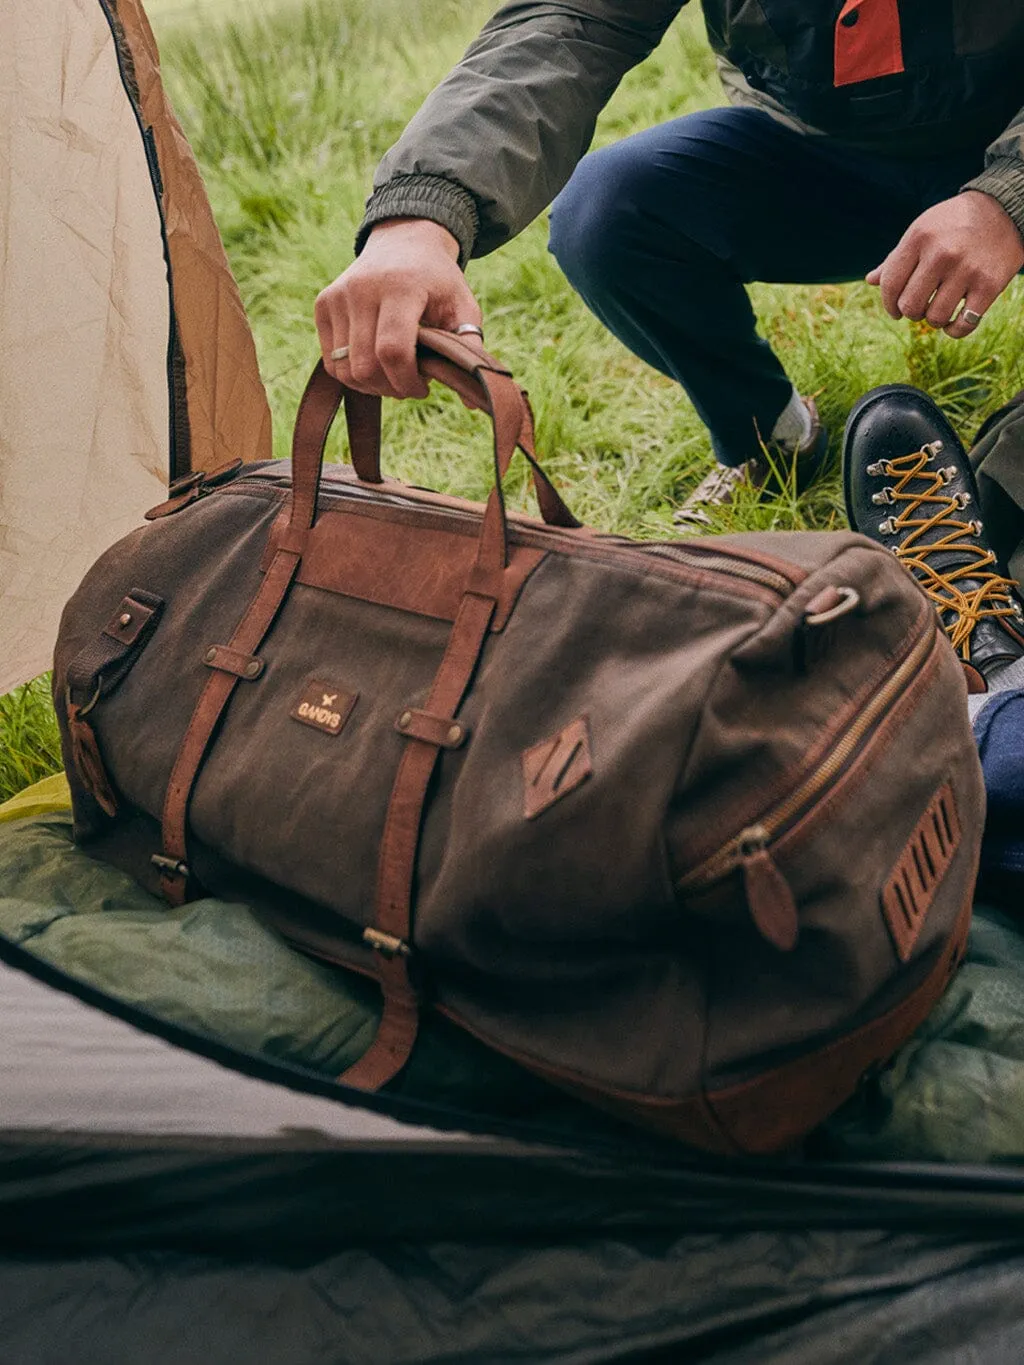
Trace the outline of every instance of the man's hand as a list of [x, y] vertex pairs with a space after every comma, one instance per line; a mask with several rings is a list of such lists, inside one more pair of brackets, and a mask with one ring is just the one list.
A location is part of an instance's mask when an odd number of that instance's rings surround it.
[[[1024, 265], [1024, 240], [1013, 221], [995, 198], [979, 191], [966, 191], [938, 204], [918, 216], [883, 263], [867, 275], [867, 283], [880, 286], [883, 305], [891, 317], [927, 321], [956, 339], [969, 335], [978, 324], [970, 315], [982, 316]], [[962, 301], [964, 310], [956, 314]]]
[[[464, 322], [480, 324], [482, 313], [458, 266], [458, 242], [446, 229], [433, 221], [422, 219], [394, 219], [375, 225], [359, 258], [316, 298], [315, 318], [326, 368], [340, 380], [360, 391], [394, 397], [425, 397], [429, 388], [417, 369], [415, 351], [417, 329], [421, 324], [449, 330]], [[348, 345], [350, 354], [341, 361], [330, 360], [332, 350]]]

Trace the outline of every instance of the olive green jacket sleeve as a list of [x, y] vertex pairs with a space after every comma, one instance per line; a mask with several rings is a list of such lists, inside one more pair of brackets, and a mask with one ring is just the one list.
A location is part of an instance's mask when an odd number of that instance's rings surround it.
[[962, 188], [980, 190], [992, 196], [1000, 203], [1024, 237], [1024, 110], [1020, 111], [1001, 136], [987, 149], [985, 170]]
[[360, 250], [372, 225], [391, 217], [426, 217], [443, 224], [458, 239], [462, 264], [472, 255], [485, 255], [521, 231], [557, 195], [590, 143], [597, 117], [626, 71], [647, 57], [686, 0], [522, 0], [502, 6], [445, 81], [431, 94], [379, 166], [356, 245]]

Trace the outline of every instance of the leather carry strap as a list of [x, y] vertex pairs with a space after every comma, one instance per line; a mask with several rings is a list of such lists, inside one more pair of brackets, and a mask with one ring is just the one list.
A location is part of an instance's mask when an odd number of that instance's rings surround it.
[[[540, 465], [535, 452], [533, 416], [526, 395], [503, 366], [492, 357], [469, 346], [450, 333], [422, 327], [418, 352], [422, 374], [445, 384], [491, 417], [494, 433], [495, 484], [502, 482], [518, 445], [530, 464], [538, 505], [546, 523], [570, 529], [580, 526]], [[340, 404], [344, 401], [352, 465], [362, 482], [380, 483], [381, 399], [354, 391], [333, 378], [319, 363], [312, 375], [297, 416], [292, 449], [294, 499], [292, 525], [306, 529], [312, 526], [327, 436]], [[499, 495], [500, 528], [491, 528], [491, 535], [499, 534], [507, 546], [507, 524], [503, 498]]]
[[[410, 735], [393, 784], [378, 862], [374, 926], [364, 934], [364, 940], [378, 949], [378, 976], [385, 1004], [376, 1036], [365, 1055], [338, 1078], [341, 1083], [363, 1089], [376, 1090], [395, 1077], [408, 1061], [417, 1036], [419, 1017], [417, 993], [410, 976], [413, 880], [426, 794], [442, 744]], [[470, 592], [464, 596], [424, 709], [432, 715], [452, 720], [471, 681], [488, 634], [496, 600]]]
[[[216, 727], [233, 692], [240, 680], [238, 674], [217, 670], [211, 673], [203, 689], [177, 756], [165, 796], [162, 814], [162, 855], [153, 860], [162, 871], [161, 890], [172, 905], [182, 905], [187, 898], [189, 875], [187, 860], [187, 810], [196, 779]], [[234, 633], [228, 648], [243, 654], [254, 655], [280, 610], [301, 560], [300, 553], [279, 548], [264, 577], [257, 593]]]

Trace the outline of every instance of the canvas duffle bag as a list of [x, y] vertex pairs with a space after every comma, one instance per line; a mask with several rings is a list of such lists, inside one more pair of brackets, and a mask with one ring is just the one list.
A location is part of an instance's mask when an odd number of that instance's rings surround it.
[[[485, 507], [382, 478], [379, 400], [348, 392], [318, 367], [298, 411], [292, 462], [235, 465], [182, 480], [146, 522], [100, 558], [64, 610], [53, 682], [79, 834], [103, 856], [155, 878], [175, 905], [209, 890], [245, 893], [295, 945], [379, 981], [384, 1005], [376, 1039], [342, 1081], [372, 1089], [396, 1077], [412, 1051], [422, 1008], [433, 1008], [522, 1065], [619, 1116], [715, 1152], [770, 1151], [790, 1146], [836, 1107], [924, 1019], [963, 953], [985, 803], [959, 668], [930, 604], [890, 553], [848, 533], [749, 534], [644, 545], [580, 528], [536, 462], [526, 397], [499, 363], [445, 332], [422, 332], [421, 366], [492, 417], [496, 484]], [[501, 483], [517, 444], [531, 461], [543, 522], [506, 512]], [[328, 429], [344, 398], [353, 468], [321, 465]]]

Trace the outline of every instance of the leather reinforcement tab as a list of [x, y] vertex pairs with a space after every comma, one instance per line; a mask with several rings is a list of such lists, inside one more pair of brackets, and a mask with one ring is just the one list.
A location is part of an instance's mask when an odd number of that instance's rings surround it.
[[223, 645], [212, 645], [204, 652], [203, 662], [209, 667], [230, 673], [244, 681], [254, 681], [260, 677], [264, 670], [264, 662], [252, 654], [247, 654]]
[[146, 604], [130, 594], [124, 597], [111, 619], [104, 627], [102, 633], [126, 648], [135, 643], [159, 610], [158, 606]]
[[405, 736], [445, 749], [451, 750], [461, 747], [467, 740], [469, 732], [463, 724], [451, 718], [434, 715], [425, 711], [410, 708], [400, 713], [395, 722], [395, 729]]
[[115, 817], [118, 807], [117, 798], [106, 770], [94, 731], [88, 721], [82, 718], [79, 707], [69, 701], [67, 708], [67, 720], [72, 749], [72, 761], [81, 783], [108, 817]]

